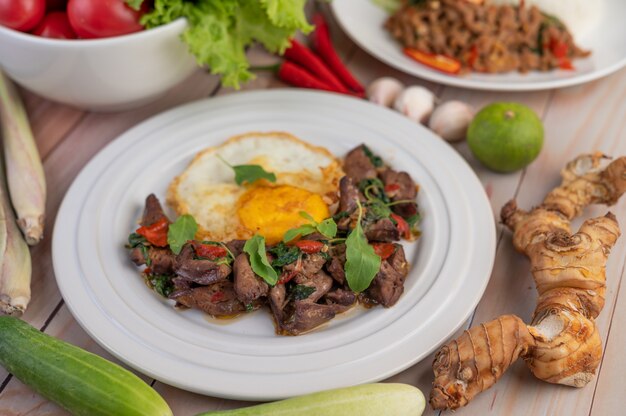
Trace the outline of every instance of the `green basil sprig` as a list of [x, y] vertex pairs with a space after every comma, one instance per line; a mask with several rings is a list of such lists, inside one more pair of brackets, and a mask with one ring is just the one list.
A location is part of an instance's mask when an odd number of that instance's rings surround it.
[[346, 240], [346, 258], [345, 269], [346, 279], [351, 290], [358, 293], [363, 291], [369, 287], [372, 281], [380, 269], [381, 263], [381, 258], [375, 253], [373, 248], [368, 242], [365, 236], [361, 223], [363, 208], [357, 199], [359, 213], [355, 228], [351, 231]]
[[273, 173], [265, 171], [260, 165], [232, 165], [229, 163], [219, 155], [216, 155], [219, 159], [233, 169], [235, 176], [235, 182], [239, 185], [246, 183], [252, 184], [256, 181], [261, 179], [265, 179], [272, 183], [276, 183], [276, 175]]
[[285, 234], [283, 240], [286, 243], [293, 240], [299, 236], [305, 236], [313, 233], [317, 231], [321, 234], [330, 239], [335, 238], [337, 231], [337, 225], [332, 217], [326, 219], [319, 223], [315, 221], [311, 215], [303, 211], [300, 211], [299, 215], [309, 221], [309, 224], [303, 224], [302, 226], [288, 230]]
[[252, 269], [255, 273], [266, 281], [269, 285], [274, 286], [278, 280], [278, 273], [273, 269], [268, 260], [265, 247], [265, 237], [255, 234], [252, 238], [247, 241], [244, 246], [243, 251], [249, 255], [250, 262]]

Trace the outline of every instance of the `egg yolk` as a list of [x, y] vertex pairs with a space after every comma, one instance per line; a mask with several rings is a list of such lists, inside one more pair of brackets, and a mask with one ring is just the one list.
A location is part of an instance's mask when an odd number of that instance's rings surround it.
[[281, 241], [286, 231], [309, 222], [299, 214], [303, 211], [308, 213], [318, 222], [328, 218], [330, 214], [327, 206], [320, 195], [292, 186], [284, 185], [275, 187], [254, 187], [245, 192], [238, 201], [238, 215], [242, 225], [246, 228], [265, 237], [267, 243], [272, 244]]

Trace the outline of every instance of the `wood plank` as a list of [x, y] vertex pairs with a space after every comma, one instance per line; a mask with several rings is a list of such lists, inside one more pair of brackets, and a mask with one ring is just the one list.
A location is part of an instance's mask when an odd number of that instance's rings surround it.
[[624, 408], [624, 386], [626, 386], [626, 365], [624, 358], [624, 351], [626, 351], [626, 269], [622, 267], [622, 271], [619, 290], [616, 298], [616, 306], [613, 312], [612, 320], [610, 324], [610, 330], [606, 343], [603, 362], [600, 369], [592, 403], [591, 416], [603, 416], [613, 414], [616, 410]]
[[[441, 100], [447, 100], [451, 97], [465, 101], [478, 108], [489, 102], [501, 100], [513, 100], [522, 102], [530, 106], [539, 114], [543, 114], [550, 96], [550, 92], [520, 93], [489, 93], [448, 88], [441, 88], [434, 84], [410, 76], [391, 69], [358, 49], [347, 62], [348, 67], [366, 84], [380, 76], [395, 76], [407, 85], [421, 85], [440, 93]], [[482, 167], [472, 158], [466, 145], [462, 144], [456, 146], [468, 160], [489, 191], [494, 211], [499, 211], [502, 202], [513, 197], [522, 173], [507, 175], [495, 174]], [[157, 382], [154, 387], [163, 393], [173, 408], [184, 414], [202, 410], [237, 407], [237, 403], [227, 400], [207, 398], [171, 387], [164, 387], [162, 383]], [[432, 381], [431, 364], [434, 357], [434, 353], [421, 362], [390, 379], [391, 382], [407, 382], [418, 386], [427, 395]], [[261, 74], [243, 89], [276, 88], [284, 85], [271, 74]], [[274, 63], [276, 59], [259, 48], [252, 48], [248, 56], [255, 65], [268, 65]], [[222, 89], [219, 94], [232, 93], [227, 89]], [[432, 414], [429, 408], [425, 414]]]
[[[29, 415], [64, 416], [70, 413], [44, 398], [13, 377], [11, 381], [0, 395], [0, 415], [7, 416]], [[51, 333], [56, 337], [120, 365], [131, 371], [134, 371], [115, 358], [88, 336], [76, 322], [66, 307], [62, 306], [54, 319], [45, 331]], [[148, 384], [153, 380], [136, 373]]]
[[[600, 150], [613, 155], [626, 154], [626, 144], [623, 140], [623, 121], [626, 116], [626, 107], [623, 101], [626, 85], [626, 71], [622, 71], [610, 77], [584, 86], [556, 91], [544, 119], [546, 138], [545, 147], [537, 162], [533, 163], [526, 172], [518, 194], [518, 202], [521, 207], [530, 207], [539, 203], [545, 194], [560, 182], [558, 171], [571, 159], [581, 153]], [[596, 379], [583, 389], [576, 389], [544, 383], [536, 380], [522, 363], [518, 363], [490, 390], [477, 397], [467, 408], [457, 411], [458, 415], [491, 414], [524, 415], [528, 414], [547, 415], [556, 413], [572, 415], [589, 413]], [[489, 285], [475, 315], [474, 323], [490, 320], [504, 313], [516, 313], [528, 321], [536, 304], [536, 294], [526, 258], [514, 251], [508, 233], [498, 251], [496, 265]], [[626, 239], [621, 239], [613, 250], [607, 265], [608, 287], [606, 305], [597, 322], [604, 340], [608, 330], [608, 325], [615, 305], [616, 291], [626, 252]], [[615, 207], [611, 208], [622, 224], [626, 223], [626, 197]], [[585, 212], [585, 218], [602, 215], [607, 211], [607, 207], [592, 207]]]
[[26, 108], [33, 133], [37, 143], [40, 155], [44, 160], [49, 153], [85, 115], [86, 113], [78, 109], [49, 101], [25, 89], [20, 89], [20, 93], [23, 99]]
[[[138, 109], [121, 113], [89, 113], [48, 156], [44, 164], [49, 193], [46, 210], [47, 214], [46, 229], [43, 242], [31, 249], [33, 261], [32, 288], [32, 298], [23, 319], [40, 329], [61, 299], [53, 273], [51, 255], [51, 243], [52, 229], [58, 208], [66, 191], [83, 166], [104, 146], [121, 133], [141, 121], [168, 108], [212, 94], [218, 86], [218, 79], [200, 70], [160, 99], [151, 104]], [[6, 375], [5, 370], [0, 368], [0, 379], [4, 379]]]

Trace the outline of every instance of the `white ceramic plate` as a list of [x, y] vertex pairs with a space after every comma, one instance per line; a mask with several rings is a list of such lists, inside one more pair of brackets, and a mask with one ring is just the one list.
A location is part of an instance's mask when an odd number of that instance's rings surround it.
[[574, 61], [575, 71], [556, 70], [548, 72], [539, 72], [535, 71], [525, 74], [514, 72], [503, 74], [486, 74], [472, 73], [460, 76], [448, 75], [429, 68], [405, 56], [399, 43], [394, 40], [382, 26], [388, 14], [371, 0], [333, 0], [331, 4], [335, 16], [344, 30], [352, 40], [374, 57], [397, 69], [420, 78], [443, 84], [460, 87], [484, 90], [525, 91], [566, 87], [591, 81], [610, 74], [626, 65], [626, 25], [624, 21], [626, 14], [626, 0], [604, 0], [597, 4], [602, 7], [598, 21], [582, 33], [574, 33], [575, 41], [584, 49], [591, 49], [592, 55], [588, 58]]
[[[159, 380], [187, 390], [221, 397], [255, 400], [277, 399], [325, 389], [385, 379], [425, 357], [462, 325], [480, 299], [490, 275], [495, 252], [495, 228], [492, 211], [480, 182], [463, 159], [448, 145], [426, 129], [393, 112], [359, 100], [332, 94], [291, 90], [242, 93], [196, 102], [165, 112], [129, 130], [101, 151], [81, 172], [66, 195], [56, 221], [53, 242], [53, 260], [57, 282], [68, 307], [82, 327], [107, 350], [140, 371]], [[208, 320], [201, 311], [179, 311], [146, 288], [136, 267], [130, 263], [124, 244], [142, 212], [144, 198], [153, 191], [163, 199], [168, 182], [182, 170], [197, 151], [243, 132], [285, 130], [340, 155], [364, 141], [395, 168], [408, 171], [421, 187], [418, 200], [423, 217], [423, 236], [418, 244], [406, 244], [411, 269], [401, 300], [392, 308], [356, 308], [312, 333], [296, 337], [276, 336], [269, 311], [261, 310], [231, 322]]]

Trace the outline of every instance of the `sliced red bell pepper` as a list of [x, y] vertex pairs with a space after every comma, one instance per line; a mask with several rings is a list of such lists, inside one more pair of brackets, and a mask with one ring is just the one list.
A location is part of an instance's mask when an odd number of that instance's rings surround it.
[[152, 224], [148, 226], [142, 226], [136, 230], [136, 233], [145, 237], [147, 241], [151, 244], [155, 246], [162, 247], [168, 246], [167, 235], [169, 227], [169, 222], [166, 217], [161, 219]]
[[381, 257], [381, 260], [385, 260], [391, 256], [395, 252], [395, 248], [394, 244], [390, 243], [373, 243], [372, 245], [375, 253], [380, 257]]
[[196, 253], [198, 257], [206, 258], [212, 260], [226, 256], [228, 252], [224, 247], [216, 245], [206, 244], [194, 241], [192, 244]]
[[312, 254], [320, 252], [324, 248], [324, 243], [319, 241], [309, 240], [300, 240], [293, 244], [303, 252], [307, 254]]
[[444, 55], [426, 53], [413, 48], [405, 48], [404, 53], [411, 58], [431, 68], [450, 74], [456, 74], [460, 72], [461, 68], [461, 62], [455, 59]]
[[411, 236], [410, 227], [405, 219], [398, 215], [394, 213], [393, 213], [389, 216], [396, 222], [396, 226], [402, 237], [406, 239], [410, 239]]

